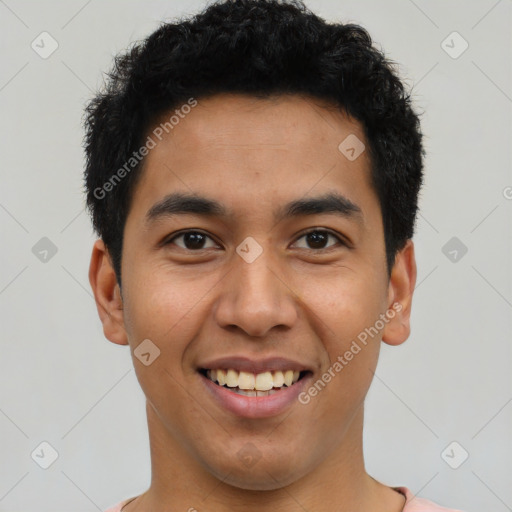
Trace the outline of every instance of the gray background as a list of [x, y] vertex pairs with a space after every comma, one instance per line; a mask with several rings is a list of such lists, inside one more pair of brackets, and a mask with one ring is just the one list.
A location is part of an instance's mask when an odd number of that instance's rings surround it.
[[[362, 23], [393, 60], [397, 61], [422, 115], [427, 150], [426, 177], [415, 239], [419, 272], [409, 341], [396, 348], [385, 345], [366, 406], [365, 453], [369, 474], [389, 485], [405, 485], [420, 496], [471, 512], [512, 510], [512, 393], [511, 360], [512, 307], [511, 38], [512, 0], [448, 1], [397, 0], [389, 1], [308, 0], [309, 8], [328, 19]], [[86, 275], [94, 236], [84, 209], [81, 176], [83, 166], [81, 118], [85, 102], [102, 82], [102, 72], [110, 68], [112, 55], [153, 31], [162, 19], [196, 12], [204, 1], [37, 1], [0, 0], [0, 130], [1, 152], [0, 223], [2, 244], [0, 254], [1, 375], [0, 398], [0, 511], [98, 511], [145, 490], [150, 480], [149, 452], [143, 395], [135, 378], [128, 347], [115, 345], [104, 339]], [[60, 47], [45, 60], [30, 45], [46, 30]], [[50, 449], [38, 446], [46, 440], [60, 455], [46, 471], [39, 466], [50, 458]], [[43, 252], [48, 241], [38, 242], [45, 236], [58, 248], [56, 254]], [[456, 58], [464, 44], [455, 31], [470, 45], [467, 50]], [[466, 450], [470, 457], [455, 470], [462, 460]]]

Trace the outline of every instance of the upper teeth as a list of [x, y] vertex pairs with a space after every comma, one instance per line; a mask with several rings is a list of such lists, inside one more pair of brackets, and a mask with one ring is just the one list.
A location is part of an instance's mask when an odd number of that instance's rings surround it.
[[212, 381], [217, 382], [220, 386], [226, 385], [233, 388], [238, 387], [244, 390], [253, 390], [264, 391], [282, 387], [283, 385], [290, 386], [299, 379], [300, 372], [291, 370], [284, 371], [268, 371], [256, 374], [243, 371], [239, 372], [233, 369], [223, 370], [225, 369], [214, 369], [207, 370], [206, 374]]

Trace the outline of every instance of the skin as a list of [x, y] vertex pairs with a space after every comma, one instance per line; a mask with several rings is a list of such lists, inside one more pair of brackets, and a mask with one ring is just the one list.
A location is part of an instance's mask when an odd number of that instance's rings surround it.
[[[417, 276], [413, 242], [409, 240], [397, 257], [389, 280], [387, 276], [382, 218], [377, 197], [371, 185], [369, 152], [350, 162], [337, 147], [351, 133], [367, 144], [360, 123], [310, 97], [286, 96], [262, 100], [246, 96], [225, 94], [204, 99], [148, 154], [125, 224], [121, 292], [107, 251], [101, 239], [94, 244], [89, 275], [106, 338], [115, 344], [129, 345], [132, 352], [143, 339], [150, 339], [162, 353], [149, 367], [132, 357], [137, 377], [146, 396], [152, 472], [150, 489], [124, 507], [123, 512], [160, 510], [259, 511], [264, 507], [281, 512], [296, 511], [300, 506], [309, 511], [361, 512], [366, 511], [398, 512], [404, 508], [404, 497], [371, 477], [365, 470], [362, 447], [363, 405], [376, 368], [381, 341], [396, 346], [408, 339], [412, 296]], [[296, 402], [283, 415], [256, 419], [240, 418], [218, 406], [206, 393], [196, 369], [201, 360], [240, 354], [255, 358], [280, 355], [310, 364], [317, 380], [363, 331], [397, 302], [403, 307], [307, 406]], [[272, 213], [277, 205], [335, 190], [362, 208], [364, 224], [326, 213], [274, 222]], [[162, 219], [150, 225], [144, 224], [147, 211], [166, 195], [174, 191], [192, 192], [218, 200], [235, 213], [226, 220], [187, 214]], [[201, 250], [192, 248], [182, 236], [164, 246], [160, 242], [183, 229], [197, 229], [208, 235]], [[329, 229], [350, 241], [349, 248], [330, 236], [319, 249], [303, 235], [308, 228]], [[235, 252], [238, 245], [249, 235], [264, 249], [250, 265]], [[248, 469], [237, 455], [250, 441], [262, 457]]]

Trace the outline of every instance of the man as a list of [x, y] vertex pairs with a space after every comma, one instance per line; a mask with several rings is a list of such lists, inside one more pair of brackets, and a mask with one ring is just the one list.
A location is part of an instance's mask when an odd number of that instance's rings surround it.
[[146, 396], [152, 470], [151, 486], [145, 493], [120, 503], [110, 511], [190, 510], [226, 511], [293, 510], [352, 512], [442, 511], [446, 509], [416, 497], [405, 487], [388, 487], [366, 473], [363, 457], [362, 436], [365, 398], [377, 364], [381, 341], [396, 346], [408, 339], [412, 297], [416, 279], [413, 233], [423, 169], [420, 124], [398, 77], [365, 30], [356, 25], [328, 24], [297, 2], [235, 0], [214, 4], [192, 19], [165, 25], [118, 58], [106, 88], [87, 106], [86, 181], [88, 204], [99, 239], [94, 245], [89, 275], [106, 337], [114, 343], [130, 346], [137, 377]]

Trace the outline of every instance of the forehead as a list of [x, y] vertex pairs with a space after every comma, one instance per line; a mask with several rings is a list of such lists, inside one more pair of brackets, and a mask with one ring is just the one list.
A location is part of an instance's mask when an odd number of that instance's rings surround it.
[[[217, 199], [229, 211], [254, 215], [265, 210], [267, 205], [273, 216], [279, 206], [308, 195], [317, 197], [334, 191], [339, 193], [355, 204], [362, 203], [363, 219], [366, 202], [374, 195], [370, 180], [370, 162], [366, 151], [352, 161], [340, 149], [340, 144], [352, 138], [365, 145], [364, 131], [360, 123], [344, 114], [333, 106], [308, 97], [285, 96], [262, 99], [241, 95], [226, 94], [203, 99], [187, 114], [180, 116], [179, 121], [163, 135], [146, 157], [137, 189], [135, 205], [146, 205], [145, 214], [167, 195], [177, 191]], [[162, 115], [158, 123], [165, 123], [173, 113]], [[154, 131], [147, 134], [155, 139]]]
[[[223, 144], [234, 149], [256, 149], [264, 145], [277, 150], [297, 150], [306, 144], [310, 150], [315, 146], [320, 150], [325, 150], [327, 145], [331, 144], [331, 151], [335, 154], [341, 141], [350, 134], [356, 135], [361, 141], [365, 138], [361, 124], [330, 103], [306, 96], [291, 95], [271, 96], [265, 99], [238, 94], [221, 94], [199, 100], [197, 105], [188, 115], [182, 115], [180, 119], [174, 116], [175, 125], [170, 127], [170, 137], [164, 137], [166, 143], [188, 149], [201, 148], [206, 151], [214, 145], [217, 152]], [[158, 122], [163, 124], [170, 118], [169, 113], [164, 113]]]

